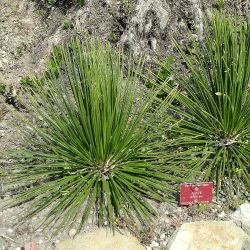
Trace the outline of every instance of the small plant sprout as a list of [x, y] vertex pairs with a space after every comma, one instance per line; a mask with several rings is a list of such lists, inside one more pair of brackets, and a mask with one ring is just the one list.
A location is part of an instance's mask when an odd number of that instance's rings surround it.
[[73, 29], [74, 25], [73, 25], [72, 21], [66, 18], [63, 23], [63, 28], [64, 30]]
[[5, 83], [0, 82], [0, 94], [4, 95], [6, 92], [6, 88], [7, 88]]
[[217, 6], [218, 10], [222, 11], [225, 5], [225, 0], [215, 0], [216, 8]]
[[121, 4], [122, 8], [123, 9], [125, 13], [130, 14], [132, 12], [133, 8], [133, 6], [131, 0], [121, 0]]

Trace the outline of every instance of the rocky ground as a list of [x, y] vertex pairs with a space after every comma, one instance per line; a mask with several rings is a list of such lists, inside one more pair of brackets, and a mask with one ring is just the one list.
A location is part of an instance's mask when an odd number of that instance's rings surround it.
[[[85, 5], [80, 8], [73, 6], [66, 9], [61, 6], [56, 6], [52, 8], [43, 8], [34, 1], [26, 0], [0, 0], [0, 153], [6, 150], [17, 148], [22, 138], [18, 128], [18, 115], [23, 115], [24, 111], [18, 108], [17, 101], [20, 87], [25, 77], [33, 73], [41, 72], [54, 46], [68, 40], [70, 36], [77, 34], [83, 38], [92, 36], [101, 38], [110, 41], [114, 47], [121, 46], [127, 50], [131, 50], [135, 58], [141, 55], [145, 56], [146, 65], [154, 65], [155, 58], [165, 58], [176, 53], [170, 39], [170, 33], [184, 46], [187, 42], [187, 27], [196, 36], [202, 36], [204, 31], [202, 19], [211, 15], [211, 10], [216, 7], [214, 1], [182, 0], [87, 0]], [[238, 196], [234, 201], [228, 202], [225, 198], [219, 203], [214, 203], [206, 206], [182, 207], [166, 204], [157, 205], [160, 216], [156, 219], [154, 227], [134, 234], [145, 246], [151, 246], [157, 248], [164, 247], [172, 234], [182, 223], [199, 220], [227, 220], [232, 212], [243, 202]], [[57, 243], [66, 238], [70, 238], [74, 229], [72, 224], [71, 231], [63, 233], [52, 239], [49, 230], [44, 232], [36, 228], [43, 218], [43, 214], [22, 225], [15, 226], [21, 211], [28, 209], [27, 204], [0, 212], [0, 249], [16, 249], [34, 241], [40, 249], [55, 249]], [[249, 17], [250, 9], [250, 3], [246, 0], [227, 1], [225, 7], [228, 12], [241, 18]], [[5, 187], [4, 183], [0, 183], [1, 206], [7, 197], [3, 195]], [[12, 163], [1, 160], [0, 165], [2, 170]], [[90, 222], [84, 231], [92, 231], [96, 229]]]

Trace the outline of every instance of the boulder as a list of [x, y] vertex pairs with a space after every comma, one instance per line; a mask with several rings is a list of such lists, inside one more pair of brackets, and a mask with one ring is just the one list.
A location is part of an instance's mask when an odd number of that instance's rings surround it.
[[168, 242], [166, 249], [171, 250], [233, 250], [240, 250], [244, 249], [246, 250], [250, 250], [250, 238], [239, 226], [235, 225], [233, 221], [200, 221], [198, 222], [184, 223], [176, 232], [171, 238]]
[[72, 239], [66, 240], [59, 243], [57, 247], [58, 250], [112, 250], [145, 250], [145, 247], [142, 246], [137, 239], [127, 232], [125, 232], [122, 234], [116, 231], [114, 235], [109, 229], [102, 228], [92, 232], [88, 233], [79, 235]]
[[243, 203], [231, 216], [231, 217], [236, 224], [238, 225], [250, 235], [250, 203]]

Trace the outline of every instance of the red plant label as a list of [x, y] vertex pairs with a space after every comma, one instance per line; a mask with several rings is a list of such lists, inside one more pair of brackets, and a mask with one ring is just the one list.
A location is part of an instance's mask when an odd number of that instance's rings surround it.
[[191, 205], [199, 203], [203, 204], [207, 204], [212, 202], [213, 184], [212, 182], [204, 182], [202, 183], [193, 184], [191, 183], [184, 183], [180, 184], [180, 204], [181, 206], [186, 205]]

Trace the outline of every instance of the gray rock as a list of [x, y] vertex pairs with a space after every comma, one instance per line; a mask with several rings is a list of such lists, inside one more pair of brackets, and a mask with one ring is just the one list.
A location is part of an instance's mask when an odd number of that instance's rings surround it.
[[157, 41], [155, 37], [151, 37], [150, 40], [150, 46], [152, 50], [156, 50], [157, 46]]
[[200, 222], [185, 223], [179, 228], [169, 241], [166, 249], [171, 250], [210, 250], [214, 249], [219, 250], [231, 249], [236, 250], [246, 249], [250, 249], [245, 247], [250, 245], [250, 237], [239, 227], [234, 224], [233, 221], [198, 221]]
[[231, 217], [236, 224], [238, 225], [250, 235], [250, 204], [248, 203], [243, 203], [231, 216]]

